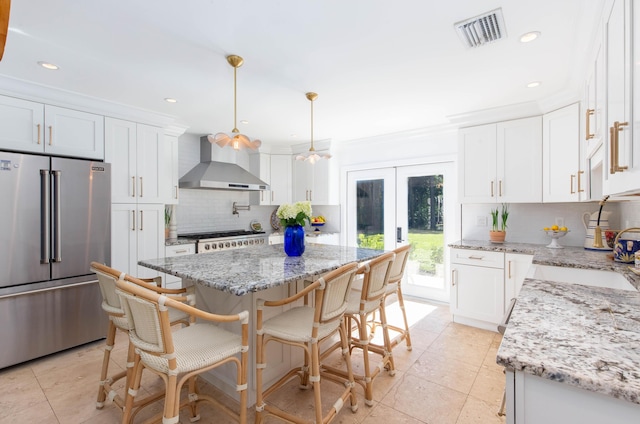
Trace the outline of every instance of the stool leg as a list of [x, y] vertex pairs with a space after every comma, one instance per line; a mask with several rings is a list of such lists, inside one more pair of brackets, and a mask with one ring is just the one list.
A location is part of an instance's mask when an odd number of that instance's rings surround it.
[[399, 282], [398, 284], [397, 293], [398, 303], [403, 317], [405, 329], [404, 337], [406, 345], [407, 350], [411, 351], [412, 349], [411, 339], [410, 335], [409, 326], [406, 314], [404, 302], [401, 287]]
[[390, 338], [388, 330], [388, 326], [385, 307], [384, 298], [380, 305], [379, 311], [383, 331], [384, 347], [385, 352], [384, 353], [383, 360], [386, 366], [388, 366], [389, 374], [394, 377], [395, 373], [395, 369], [392, 351]]
[[106, 398], [106, 392], [104, 386], [108, 377], [108, 370], [111, 350], [113, 349], [115, 342], [116, 328], [110, 318], [109, 320], [107, 336], [105, 344], [105, 348], [102, 367], [100, 378], [99, 388], [96, 405], [96, 409], [102, 409]]

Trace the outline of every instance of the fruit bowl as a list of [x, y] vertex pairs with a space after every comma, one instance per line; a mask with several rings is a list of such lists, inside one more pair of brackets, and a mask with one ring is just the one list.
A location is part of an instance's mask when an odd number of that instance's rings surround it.
[[551, 237], [552, 240], [550, 244], [545, 247], [552, 248], [564, 248], [556, 241], [560, 238], [566, 235], [569, 231], [570, 230], [561, 231], [563, 230], [543, 230], [546, 234], [547, 236]]
[[312, 227], [316, 227], [314, 231], [316, 232], [320, 232], [320, 229], [317, 227], [321, 227], [325, 225], [325, 222], [312, 222], [311, 225]]

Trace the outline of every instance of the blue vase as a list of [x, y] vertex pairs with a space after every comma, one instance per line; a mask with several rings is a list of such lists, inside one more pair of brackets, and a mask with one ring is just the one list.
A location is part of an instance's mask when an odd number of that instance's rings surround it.
[[304, 227], [300, 225], [294, 225], [285, 227], [284, 236], [284, 247], [285, 253], [289, 256], [300, 256], [304, 253], [305, 247], [305, 234]]

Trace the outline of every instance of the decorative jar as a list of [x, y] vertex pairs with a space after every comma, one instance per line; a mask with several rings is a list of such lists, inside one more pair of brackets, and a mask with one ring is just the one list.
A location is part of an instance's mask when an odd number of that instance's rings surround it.
[[304, 253], [305, 247], [305, 234], [304, 227], [301, 225], [295, 224], [297, 225], [290, 225], [285, 227], [284, 234], [284, 247], [285, 253], [289, 256], [300, 256]]

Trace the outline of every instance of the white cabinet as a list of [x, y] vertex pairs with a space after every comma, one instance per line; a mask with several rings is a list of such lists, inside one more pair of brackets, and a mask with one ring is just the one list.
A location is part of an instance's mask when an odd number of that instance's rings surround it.
[[169, 181], [163, 186], [168, 193], [165, 193], [165, 204], [178, 204], [179, 194], [179, 172], [178, 151], [179, 149], [177, 136], [165, 134], [165, 138], [164, 159], [162, 168], [168, 173]]
[[493, 252], [462, 249], [451, 249], [451, 301], [450, 306], [453, 317], [453, 321], [495, 331], [504, 314], [505, 304], [504, 257], [503, 252]]
[[156, 204], [112, 204], [111, 213], [111, 242], [112, 246], [111, 265], [114, 268], [134, 276], [143, 278], [154, 277], [159, 273], [147, 268], [136, 265], [139, 260], [164, 257], [164, 205]]
[[300, 161], [293, 159], [293, 201], [309, 201], [313, 204], [322, 205], [330, 204], [329, 183], [329, 161], [324, 159], [312, 164], [306, 161]]
[[604, 30], [606, 50], [607, 130], [606, 156], [604, 192], [611, 195], [636, 193], [640, 191], [640, 133], [633, 130], [640, 122], [640, 113], [633, 113], [634, 107], [640, 107], [640, 88], [637, 83], [640, 79], [640, 69], [633, 64], [640, 58], [640, 32], [633, 26], [640, 25], [640, 9], [629, 0], [615, 0], [605, 17]]
[[584, 103], [583, 108], [584, 124], [582, 127], [584, 131], [581, 138], [581, 145], [585, 147], [581, 149], [583, 158], [589, 158], [602, 143], [604, 138], [606, 138], [604, 116], [606, 108], [605, 99], [604, 47], [598, 42], [594, 49], [594, 57], [588, 69], [587, 79], [585, 84]]
[[306, 243], [314, 244], [335, 245], [339, 245], [340, 243], [339, 236], [341, 235], [338, 233], [326, 233], [314, 234], [314, 230], [310, 230], [305, 239]]
[[541, 190], [542, 178], [542, 125], [540, 117], [527, 118], [461, 129], [459, 135], [459, 156], [460, 164], [459, 195], [462, 203], [529, 202], [539, 202], [542, 198]]
[[55, 155], [96, 159], [103, 159], [105, 154], [104, 149], [104, 117], [99, 115], [8, 97], [0, 96], [0, 147], [11, 150], [44, 153]]
[[574, 202], [586, 197], [584, 175], [584, 171], [580, 169], [580, 127], [579, 104], [576, 103], [543, 115], [543, 202]]
[[[183, 256], [184, 255], [195, 254], [195, 244], [181, 244], [177, 245], [165, 246], [164, 256], [167, 257]], [[163, 287], [171, 289], [177, 289], [182, 287], [182, 279], [178, 277], [168, 274], [163, 274]]]
[[250, 193], [251, 203], [261, 205], [278, 205], [291, 202], [292, 183], [291, 160], [291, 155], [259, 153], [251, 156], [251, 171], [261, 179], [270, 185], [270, 190], [265, 190]]
[[524, 254], [504, 253], [504, 268], [505, 290], [505, 313], [506, 311], [506, 305], [508, 305], [512, 299], [517, 297], [523, 284], [524, 280], [527, 276], [532, 264], [533, 256]]
[[165, 160], [165, 137], [162, 129], [160, 128], [112, 118], [106, 118], [105, 133], [106, 137], [105, 156], [105, 161], [112, 164], [112, 203], [169, 203], [171, 196], [171, 174], [161, 167]]

